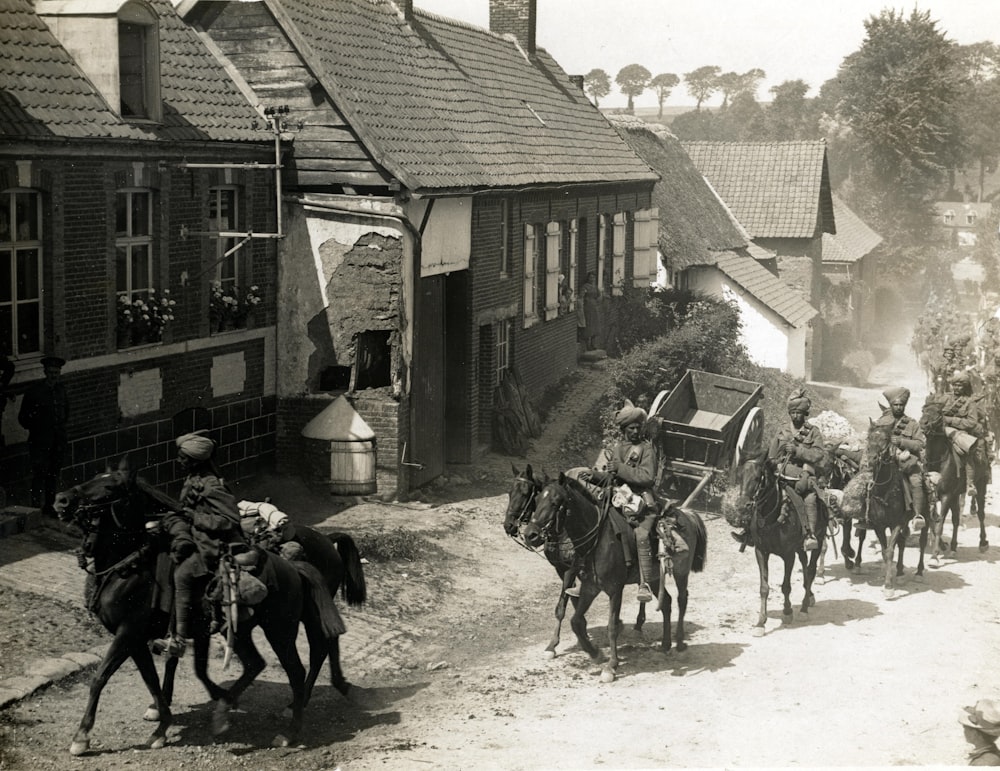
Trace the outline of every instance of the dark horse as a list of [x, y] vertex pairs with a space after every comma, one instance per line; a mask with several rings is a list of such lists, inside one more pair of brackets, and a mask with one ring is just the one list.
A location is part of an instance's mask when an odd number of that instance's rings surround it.
[[[559, 538], [543, 543], [543, 554], [560, 577], [560, 590], [554, 614], [557, 622], [551, 638], [545, 649], [545, 655], [549, 658], [554, 658], [561, 638], [561, 628], [568, 600], [575, 607], [579, 598], [567, 594], [565, 590], [572, 586], [579, 566], [575, 565], [575, 552], [571, 539], [563, 533]], [[536, 551], [522, 541], [520, 530], [529, 520], [535, 508], [536, 495], [549, 480], [546, 476], [539, 477], [534, 475], [532, 467], [529, 463], [522, 472], [512, 465], [514, 480], [508, 495], [508, 504], [503, 524], [505, 532], [517, 543], [530, 551]], [[640, 603], [634, 629], [640, 632], [646, 620], [644, 603]]]
[[[862, 504], [865, 511], [869, 529], [874, 529], [881, 545], [884, 568], [883, 592], [890, 598], [894, 593], [896, 576], [903, 576], [903, 558], [906, 541], [910, 531], [908, 526], [910, 511], [904, 489], [905, 479], [895, 458], [895, 448], [891, 442], [893, 426], [889, 424], [879, 424], [872, 422], [869, 428], [866, 454], [871, 477], [868, 486], [867, 494], [862, 497]], [[922, 576], [924, 568], [924, 554], [928, 537], [928, 528], [924, 527], [920, 534], [919, 545], [920, 554], [916, 574]], [[898, 555], [893, 571], [893, 552], [898, 545]]]
[[812, 586], [826, 535], [826, 507], [819, 503], [819, 520], [814, 533], [820, 546], [808, 556], [803, 548], [804, 535], [795, 506], [771, 466], [762, 454], [748, 459], [736, 470], [739, 487], [739, 506], [749, 513], [749, 536], [754, 547], [759, 574], [760, 609], [753, 633], [756, 637], [764, 634], [767, 618], [767, 603], [769, 595], [769, 558], [776, 554], [783, 560], [784, 570], [781, 587], [783, 596], [783, 623], [791, 622], [794, 616], [790, 599], [792, 570], [797, 556], [801, 564], [803, 574], [804, 592], [800, 613], [807, 614], [815, 602]]
[[[602, 682], [613, 682], [619, 662], [617, 644], [623, 590], [626, 584], [639, 584], [638, 564], [629, 566], [611, 518], [618, 515], [607, 502], [598, 502], [582, 483], [561, 473], [558, 480], [547, 482], [537, 495], [535, 509], [522, 531], [525, 542], [533, 548], [568, 535], [582, 566], [580, 595], [574, 609], [571, 625], [580, 646], [593, 660], [600, 660], [600, 654], [588, 637], [586, 612], [602, 590], [609, 598], [608, 631], [611, 655], [602, 669]], [[683, 651], [686, 647], [684, 625], [688, 594], [687, 589], [689, 574], [704, 569], [708, 535], [698, 514], [679, 512], [679, 528], [690, 550], [673, 558], [673, 573], [678, 595], [677, 649]], [[662, 571], [650, 585], [658, 594], [663, 621], [661, 648], [665, 653], [671, 649], [670, 627], [671, 598], [664, 587]], [[619, 530], [634, 538], [631, 528], [622, 517]], [[662, 557], [661, 565], [671, 560]]]
[[[170, 705], [177, 659], [169, 659], [162, 688], [147, 641], [165, 635], [169, 619], [169, 604], [162, 595], [165, 584], [162, 577], [170, 575], [169, 556], [152, 540], [146, 523], [156, 523], [156, 513], [176, 509], [177, 503], [136, 477], [123, 461], [116, 470], [110, 470], [57, 496], [55, 507], [61, 519], [74, 522], [85, 532], [82, 560], [93, 560], [88, 577], [88, 606], [114, 637], [94, 677], [83, 718], [71, 744], [70, 753], [77, 756], [87, 751], [101, 693], [109, 680], [128, 657], [133, 660], [152, 697], [158, 723], [148, 742], [149, 748], [162, 748], [171, 718]], [[300, 731], [306, 698], [306, 674], [295, 644], [301, 620], [311, 641], [334, 635], [331, 618], [339, 620], [323, 578], [316, 569], [306, 563], [293, 564], [263, 551], [261, 578], [268, 587], [268, 596], [254, 607], [253, 617], [239, 622], [233, 636], [233, 649], [243, 664], [243, 673], [228, 690], [211, 681], [207, 669], [210, 637], [206, 620], [195, 625], [194, 670], [213, 700], [217, 702], [213, 717], [213, 730], [217, 735], [229, 728], [228, 712], [266, 665], [251, 637], [253, 628], [260, 626], [287, 674], [293, 695], [291, 722], [286, 733], [275, 736], [273, 744], [286, 747], [295, 741]], [[310, 669], [321, 667], [330, 645], [310, 648]]]
[[926, 471], [939, 473], [939, 478], [936, 485], [940, 509], [939, 516], [933, 520], [933, 532], [932, 559], [937, 560], [942, 549], [942, 540], [947, 513], [951, 513], [952, 531], [951, 541], [944, 544], [943, 550], [956, 554], [963, 495], [967, 486], [966, 473], [971, 468], [976, 501], [976, 511], [980, 526], [979, 551], [987, 551], [989, 544], [986, 536], [984, 504], [989, 475], [989, 460], [979, 438], [966, 458], [969, 463], [963, 464], [946, 434], [942, 414], [943, 403], [941, 399], [929, 398], [924, 404], [920, 424], [926, 438]]

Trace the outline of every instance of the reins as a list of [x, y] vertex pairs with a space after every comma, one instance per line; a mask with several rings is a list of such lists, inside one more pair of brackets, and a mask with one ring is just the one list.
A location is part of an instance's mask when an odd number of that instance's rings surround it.
[[[580, 538], [579, 543], [573, 538], [574, 548], [579, 558], [586, 558], [596, 547], [599, 541], [601, 528], [607, 517], [607, 513], [610, 506], [610, 496], [606, 494], [601, 507], [594, 505], [598, 510], [597, 522]], [[545, 528], [543, 534], [548, 542], [556, 541], [559, 533], [563, 531], [563, 525], [569, 518], [570, 511], [566, 502], [562, 502], [556, 508], [555, 514], [551, 521], [551, 528]], [[563, 486], [561, 486], [566, 495], [570, 498], [580, 494]]]
[[[530, 487], [531, 491], [527, 497], [516, 519], [517, 522], [522, 523], [527, 521], [534, 510], [534, 504], [538, 489], [534, 481], [522, 476], [518, 476], [514, 481], [527, 483]], [[518, 545], [524, 549], [539, 556], [544, 557], [542, 552], [529, 546], [523, 540], [518, 534], [509, 534], [509, 537]]]

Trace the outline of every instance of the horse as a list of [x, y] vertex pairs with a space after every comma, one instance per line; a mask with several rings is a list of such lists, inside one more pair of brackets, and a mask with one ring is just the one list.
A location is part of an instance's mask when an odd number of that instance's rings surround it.
[[[576, 606], [578, 598], [566, 592], [573, 584], [579, 568], [575, 561], [575, 553], [571, 539], [563, 533], [560, 538], [545, 542], [543, 549], [544, 556], [556, 571], [561, 582], [558, 600], [555, 609], [556, 626], [544, 652], [546, 658], [554, 658], [560, 641], [561, 626], [565, 616], [567, 601]], [[536, 477], [529, 463], [522, 472], [512, 465], [514, 480], [508, 495], [508, 504], [503, 525], [505, 532], [517, 543], [530, 551], [536, 551], [523, 542], [520, 533], [521, 527], [527, 523], [534, 510], [536, 496], [548, 480], [547, 476]], [[646, 620], [644, 603], [640, 603], [634, 629], [640, 632]], [[568, 474], [579, 472], [582, 468], [569, 470]]]
[[782, 622], [789, 623], [794, 619], [791, 601], [791, 575], [797, 556], [802, 566], [804, 591], [800, 614], [807, 614], [816, 601], [812, 588], [826, 535], [826, 507], [818, 504], [821, 521], [817, 523], [815, 535], [820, 545], [808, 558], [803, 547], [803, 534], [798, 515], [791, 500], [782, 488], [782, 484], [764, 455], [760, 454], [748, 458], [737, 470], [736, 476], [739, 490], [738, 505], [749, 513], [749, 538], [754, 547], [759, 575], [760, 607], [757, 621], [753, 630], [754, 636], [762, 636], [765, 632], [769, 586], [769, 563], [771, 555], [777, 555], [783, 560], [784, 570], [781, 587], [783, 596]]
[[[903, 575], [903, 558], [906, 541], [910, 531], [908, 526], [910, 511], [904, 490], [905, 479], [895, 458], [895, 448], [891, 442], [893, 427], [890, 423], [881, 424], [870, 420], [867, 442], [866, 456], [871, 477], [863, 502], [869, 529], [874, 529], [881, 545], [884, 570], [883, 591], [887, 597], [893, 596], [895, 588], [895, 577]], [[928, 528], [924, 527], [920, 533], [919, 542], [920, 555], [916, 575], [923, 575], [924, 557], [928, 536]], [[895, 571], [892, 570], [894, 549], [898, 544], [898, 554]]]
[[[171, 570], [169, 557], [150, 534], [158, 513], [177, 509], [178, 503], [135, 476], [124, 457], [116, 470], [109, 469], [90, 480], [57, 495], [54, 507], [61, 520], [76, 523], [85, 534], [81, 565], [92, 559], [92, 573], [88, 573], [89, 605], [93, 613], [114, 636], [90, 686], [88, 702], [70, 748], [72, 756], [88, 752], [99, 700], [105, 685], [127, 658], [132, 658], [153, 700], [157, 725], [146, 744], [152, 749], [164, 747], [166, 731], [172, 720], [170, 708], [177, 659], [169, 658], [161, 687], [148, 643], [152, 639], [165, 636], [173, 598], [163, 598], [163, 579]], [[306, 697], [306, 673], [295, 646], [300, 622], [305, 624], [310, 641], [333, 635], [330, 611], [332, 600], [319, 570], [306, 563], [294, 564], [261, 551], [261, 576], [268, 589], [267, 597], [255, 606], [253, 615], [232, 628], [233, 649], [243, 663], [243, 674], [226, 690], [212, 681], [207, 670], [210, 637], [206, 618], [194, 624], [194, 670], [216, 705], [213, 715], [213, 731], [217, 736], [229, 728], [228, 712], [266, 665], [250, 635], [260, 625], [287, 675], [292, 692], [292, 717], [288, 728], [274, 737], [273, 746], [290, 746], [300, 733]], [[322, 667], [329, 645], [310, 647], [310, 669]]]
[[957, 550], [958, 533], [962, 507], [962, 497], [967, 488], [966, 469], [971, 468], [973, 486], [976, 492], [976, 510], [980, 527], [979, 551], [987, 551], [989, 544], [986, 536], [984, 504], [989, 475], [988, 459], [984, 460], [985, 455], [977, 445], [983, 441], [979, 438], [967, 456], [968, 464], [962, 463], [945, 432], [942, 400], [931, 398], [924, 403], [920, 423], [926, 438], [926, 471], [938, 473], [937, 494], [940, 504], [940, 510], [933, 522], [933, 536], [932, 557], [936, 562], [940, 555], [944, 528], [947, 514], [951, 514], [952, 536], [945, 548], [954, 556]]
[[[521, 533], [525, 543], [534, 548], [561, 538], [563, 533], [570, 538], [582, 568], [580, 596], [575, 604], [571, 625], [580, 646], [594, 661], [601, 661], [600, 653], [588, 638], [586, 612], [602, 591], [609, 597], [608, 627], [610, 654], [601, 671], [601, 682], [614, 682], [619, 662], [618, 651], [619, 619], [624, 586], [639, 583], [638, 565], [627, 565], [624, 549], [611, 518], [620, 517], [620, 530], [633, 538], [632, 530], [610, 505], [610, 500], [597, 501], [582, 482], [561, 473], [557, 479], [546, 482], [536, 497], [536, 505]], [[684, 622], [688, 598], [687, 585], [690, 572], [700, 572], [704, 567], [707, 548], [707, 532], [701, 518], [696, 514], [678, 510], [679, 529], [689, 547], [688, 551], [673, 557], [673, 573], [678, 596], [678, 618], [675, 641], [679, 652], [686, 649]], [[670, 626], [672, 601], [665, 588], [663, 567], [671, 559], [662, 553], [660, 574], [649, 582], [657, 591], [663, 623], [660, 647], [665, 654], [671, 650]]]

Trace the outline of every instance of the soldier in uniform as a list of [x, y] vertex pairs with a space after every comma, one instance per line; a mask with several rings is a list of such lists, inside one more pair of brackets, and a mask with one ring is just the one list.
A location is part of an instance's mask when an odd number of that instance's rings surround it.
[[53, 505], [58, 486], [60, 474], [68, 444], [67, 425], [69, 414], [69, 404], [65, 387], [61, 380], [61, 371], [66, 362], [63, 358], [56, 356], [46, 356], [41, 359], [45, 379], [29, 388], [24, 395], [18, 416], [19, 423], [29, 432], [28, 442], [31, 471], [31, 502], [33, 506], [40, 507], [45, 514], [55, 516]]
[[[970, 454], [978, 462], [987, 464], [988, 418], [981, 405], [980, 401], [972, 396], [972, 379], [966, 370], [956, 370], [951, 378], [951, 393], [945, 400], [942, 411], [944, 425], [969, 434], [979, 439], [973, 446]], [[963, 462], [968, 464], [970, 457], [966, 456]], [[966, 464], [966, 478], [969, 479], [968, 468]]]
[[[919, 532], [925, 526], [926, 498], [923, 483], [923, 469], [921, 463], [921, 457], [926, 445], [926, 440], [918, 421], [906, 415], [905, 410], [910, 394], [908, 389], [901, 387], [887, 389], [883, 393], [890, 407], [875, 421], [875, 425], [892, 427], [891, 442], [896, 449], [896, 459], [901, 471], [909, 482], [913, 509], [913, 516], [911, 520], [911, 532]], [[855, 527], [862, 529], [867, 527], [867, 523], [859, 520]]]
[[982, 699], [973, 706], [964, 708], [959, 720], [963, 727], [965, 739], [973, 748], [968, 757], [970, 766], [1000, 766], [1000, 752], [997, 747], [997, 740], [1000, 735], [1000, 703], [990, 699]]
[[[797, 389], [788, 398], [787, 407], [791, 425], [781, 428], [774, 436], [769, 446], [767, 461], [782, 479], [802, 498], [804, 511], [796, 510], [805, 519], [801, 523], [804, 534], [803, 548], [808, 551], [818, 549], [818, 541], [815, 534], [818, 526], [817, 469], [823, 466], [827, 458], [824, 439], [819, 428], [806, 421], [812, 402], [802, 389]], [[735, 540], [745, 543], [749, 535], [748, 529], [732, 533]]]

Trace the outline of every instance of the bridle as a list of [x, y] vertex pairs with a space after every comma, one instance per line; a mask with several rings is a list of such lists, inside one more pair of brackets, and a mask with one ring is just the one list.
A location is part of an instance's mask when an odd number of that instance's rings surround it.
[[[755, 515], [761, 522], [765, 522], [773, 516], [776, 512], [780, 512], [782, 497], [780, 485], [777, 479], [769, 480], [765, 461], [756, 475], [758, 481], [753, 493], [744, 504], [746, 510], [751, 517]], [[762, 507], [768, 497], [772, 497], [772, 488], [774, 491], [773, 496], [775, 503], [766, 513], [762, 513]]]
[[[99, 578], [104, 577], [124, 567], [129, 567], [141, 559], [144, 547], [140, 547], [106, 568], [99, 571], [88, 566], [87, 559], [93, 557], [94, 540], [90, 537], [97, 532], [106, 513], [110, 515], [116, 528], [120, 530], [126, 529], [118, 509], [120, 505], [129, 502], [129, 495], [127, 491], [120, 491], [118, 495], [101, 500], [78, 503], [72, 515], [73, 519], [84, 533], [83, 545], [78, 556], [78, 563], [81, 568]], [[70, 490], [77, 498], [81, 498], [80, 487], [76, 486]]]
[[[562, 495], [553, 504], [554, 513], [539, 530], [545, 542], [550, 544], [558, 542], [559, 534], [563, 532], [565, 525], [571, 514], [568, 503], [572, 498], [573, 493], [562, 485], [557, 483], [549, 485], [558, 489]], [[598, 515], [595, 524], [577, 540], [573, 538], [574, 549], [579, 558], [586, 557], [596, 546], [599, 540], [600, 531], [607, 514], [607, 510], [610, 504], [609, 499], [606, 495], [605, 505], [598, 507]]]
[[[520, 474], [515, 480], [515, 483], [523, 483], [528, 485], [530, 492], [527, 494], [518, 514], [514, 521], [520, 524], [527, 523], [535, 509], [535, 499], [539, 490], [539, 487], [534, 480]], [[529, 551], [536, 552], [529, 546], [515, 533], [508, 533], [509, 537], [516, 543], [523, 548]]]

